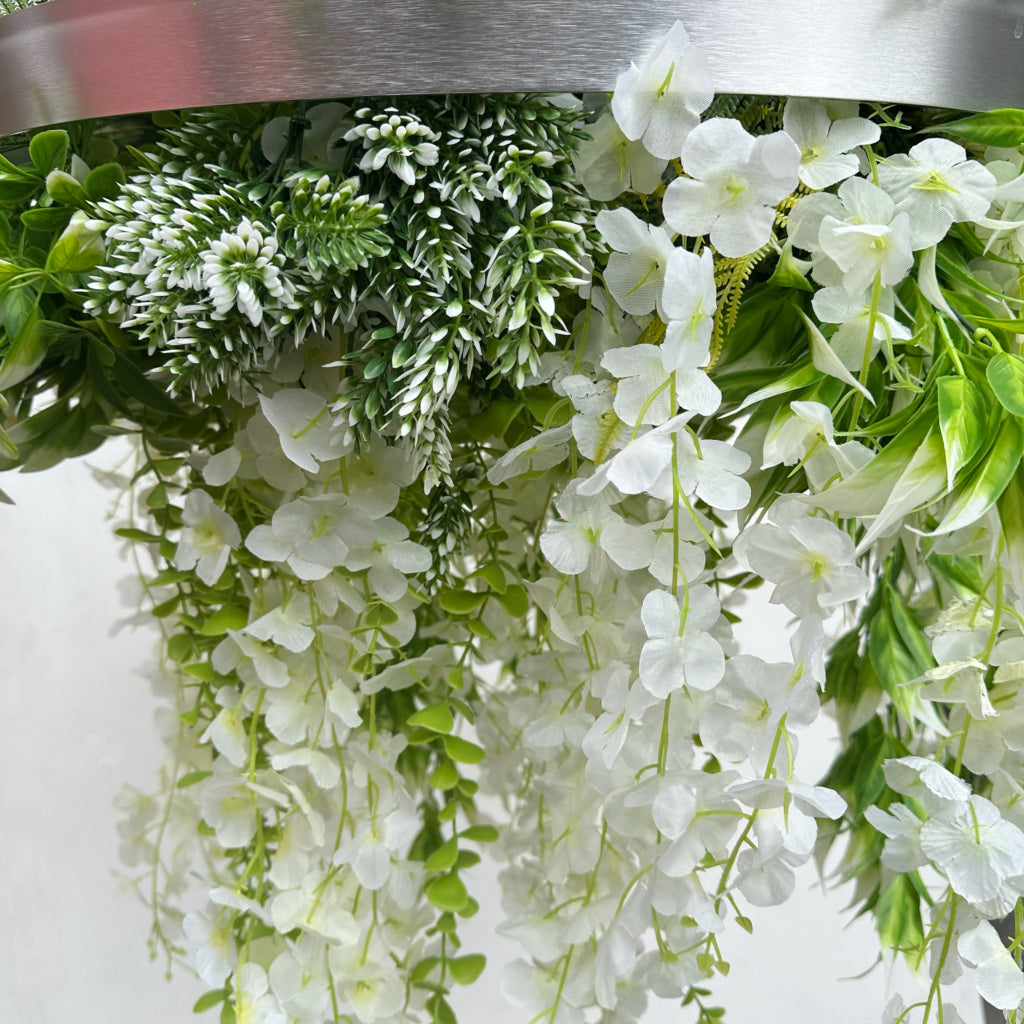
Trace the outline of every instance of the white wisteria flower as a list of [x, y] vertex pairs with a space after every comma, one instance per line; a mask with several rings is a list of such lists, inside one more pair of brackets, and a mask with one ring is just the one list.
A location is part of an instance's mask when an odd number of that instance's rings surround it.
[[604, 240], [613, 249], [603, 276], [608, 290], [623, 310], [638, 315], [649, 313], [656, 308], [662, 319], [666, 319], [661, 302], [666, 269], [675, 248], [664, 227], [643, 221], [627, 208], [612, 209], [598, 212], [595, 223]]
[[918, 143], [905, 154], [895, 154], [879, 162], [878, 173], [880, 186], [894, 199], [897, 211], [909, 214], [911, 246], [915, 250], [927, 248], [939, 242], [947, 233], [953, 223], [976, 220], [985, 217], [996, 195], [997, 182], [993, 173], [980, 163], [969, 159], [963, 146], [946, 139], [932, 138]]
[[898, 209], [889, 194], [865, 179], [854, 177], [842, 182], [837, 195], [818, 193], [801, 198], [790, 213], [787, 230], [793, 245], [811, 252], [813, 263], [812, 275], [822, 284], [843, 286], [850, 295], [861, 295], [879, 276], [882, 286], [896, 285], [907, 275], [913, 265], [909, 214]]
[[187, 494], [183, 503], [182, 520], [184, 524], [174, 557], [174, 565], [179, 569], [185, 570], [195, 568], [197, 576], [210, 587], [215, 584], [225, 569], [231, 551], [239, 546], [241, 539], [240, 531], [234, 519], [226, 512], [217, 506], [210, 495], [203, 489], [197, 488]]
[[784, 131], [754, 138], [734, 119], [713, 118], [696, 127], [688, 136], [682, 150], [682, 166], [688, 177], [680, 177], [671, 182], [664, 195], [663, 212], [668, 225], [684, 236], [710, 235], [711, 245], [724, 256], [736, 258], [746, 256], [767, 244], [771, 238], [776, 205], [797, 188], [800, 149]]
[[651, 590], [644, 598], [641, 616], [648, 638], [641, 651], [639, 665], [641, 683], [654, 697], [663, 698], [685, 685], [698, 690], [711, 690], [722, 679], [725, 669], [725, 659], [721, 646], [707, 630], [718, 620], [720, 608], [718, 600], [709, 586], [701, 584], [689, 587], [679, 598], [664, 590]]
[[[667, 371], [694, 373], [707, 365], [710, 357], [710, 347], [717, 297], [713, 255], [709, 249], [704, 249], [700, 255], [681, 248], [675, 248], [666, 267], [661, 305], [667, 321], [665, 337], [661, 347], [662, 362]], [[701, 412], [696, 406], [684, 404], [683, 408], [691, 408]]]
[[826, 104], [818, 100], [793, 97], [787, 100], [783, 114], [783, 128], [801, 150], [799, 177], [802, 184], [811, 189], [818, 190], [824, 189], [857, 173], [860, 165], [857, 155], [850, 151], [877, 142], [880, 137], [880, 127], [867, 119], [855, 116], [832, 119]]
[[969, 966], [975, 969], [974, 981], [979, 993], [986, 1002], [1001, 1010], [1018, 1010], [1024, 1002], [1024, 976], [994, 927], [987, 921], [982, 921], [971, 930], [961, 933], [957, 942], [957, 950], [962, 960]]
[[652, 155], [641, 141], [629, 139], [622, 131], [612, 114], [605, 112], [589, 130], [591, 138], [581, 143], [576, 159], [577, 171], [584, 186], [593, 200], [610, 201], [629, 189], [647, 195], [655, 191], [667, 166], [667, 159]]
[[618, 77], [612, 99], [612, 112], [624, 135], [630, 140], [640, 140], [652, 155], [665, 160], [676, 158], [687, 135], [698, 125], [700, 115], [711, 103], [715, 94], [706, 55], [691, 43], [682, 22], [676, 21], [664, 38], [640, 65], [631, 62], [630, 69]]
[[766, 523], [753, 524], [743, 532], [734, 544], [734, 554], [742, 565], [775, 585], [770, 602], [783, 604], [797, 615], [829, 614], [840, 605], [864, 595], [870, 587], [868, 576], [856, 565], [854, 544], [851, 538], [828, 520], [815, 517], [800, 517], [778, 526]]
[[851, 294], [842, 286], [827, 286], [817, 291], [812, 300], [812, 306], [818, 319], [824, 323], [839, 325], [829, 339], [831, 349], [846, 368], [859, 372], [863, 364], [871, 324], [871, 359], [875, 356], [883, 344], [891, 346], [894, 342], [909, 341], [912, 336], [911, 330], [894, 318], [895, 297], [893, 288], [882, 288], [874, 304], [870, 293]]
[[312, 391], [304, 388], [288, 388], [277, 391], [272, 397], [260, 396], [260, 405], [264, 415], [276, 432], [284, 455], [295, 464], [310, 473], [318, 472], [320, 463], [338, 458], [347, 453], [349, 447], [342, 443], [341, 432], [336, 428], [328, 411], [326, 400]]

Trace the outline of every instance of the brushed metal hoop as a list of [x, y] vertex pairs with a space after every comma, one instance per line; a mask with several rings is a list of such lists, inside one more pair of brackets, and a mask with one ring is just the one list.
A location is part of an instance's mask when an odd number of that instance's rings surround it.
[[79, 119], [161, 109], [243, 102], [355, 95], [450, 92], [611, 90], [619, 73], [652, 45], [678, 17], [696, 42], [708, 52], [718, 92], [854, 98], [965, 109], [1024, 105], [1024, 7], [1019, 0], [470, 0], [53, 0], [0, 17], [0, 134]]

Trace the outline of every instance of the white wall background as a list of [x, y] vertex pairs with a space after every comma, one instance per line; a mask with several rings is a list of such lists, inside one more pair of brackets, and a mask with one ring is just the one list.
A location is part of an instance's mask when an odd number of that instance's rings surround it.
[[[125, 573], [106, 515], [111, 496], [94, 481], [83, 460], [36, 475], [6, 475], [0, 484], [18, 505], [0, 505], [0, 902], [0, 1023], [7, 1024], [114, 1024], [122, 1021], [177, 1024], [216, 1016], [193, 1017], [190, 1006], [206, 986], [180, 972], [168, 985], [161, 964], [147, 960], [147, 910], [118, 886], [115, 796], [126, 781], [148, 790], [163, 755], [152, 721], [154, 702], [139, 670], [150, 656], [152, 634], [123, 632], [112, 639], [109, 628], [122, 614], [115, 587]], [[893, 981], [884, 965], [859, 980], [843, 980], [868, 970], [877, 954], [870, 921], [842, 912], [850, 892], [821, 893], [809, 868], [788, 905], [754, 913], [755, 934], [729, 931], [727, 953], [733, 972], [716, 985], [716, 1001], [726, 1006], [732, 1024], [790, 1024], [795, 1019], [833, 1024], [876, 1024]], [[484, 864], [476, 872], [482, 909], [465, 930], [467, 949], [489, 953], [489, 965], [479, 984], [460, 999], [463, 1024], [527, 1024], [497, 996], [501, 964], [515, 957], [515, 946], [490, 934], [501, 915], [494, 883], [486, 884]], [[746, 641], [766, 658], [778, 651], [779, 621], [763, 610]], [[824, 719], [816, 737], [801, 748], [805, 765], [827, 766], [834, 740]], [[651, 1024], [688, 1024], [690, 1014], [669, 1003], [652, 1007], [643, 1020]], [[967, 1024], [981, 1024], [977, 998], [968, 988], [958, 1004]], [[910, 1001], [921, 988], [900, 969], [895, 980]], [[116, 448], [86, 461], [109, 464]]]

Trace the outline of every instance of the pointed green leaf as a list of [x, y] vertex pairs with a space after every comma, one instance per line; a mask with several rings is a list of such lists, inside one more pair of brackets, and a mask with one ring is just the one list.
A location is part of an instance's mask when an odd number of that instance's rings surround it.
[[454, 726], [454, 717], [450, 708], [446, 703], [440, 703], [416, 712], [407, 719], [408, 725], [426, 729], [437, 733], [448, 734]]
[[63, 167], [66, 163], [69, 146], [69, 137], [66, 131], [59, 129], [52, 129], [38, 133], [29, 142], [29, 156], [36, 170], [42, 175], [48, 175], [51, 171]]
[[920, 906], [920, 898], [909, 875], [897, 873], [883, 885], [874, 910], [880, 942], [884, 949], [910, 951], [921, 947], [924, 937]]
[[482, 842], [487, 843], [499, 840], [499, 832], [496, 827], [489, 825], [476, 825], [472, 826], [460, 833], [460, 838], [477, 842]]
[[209, 991], [200, 997], [193, 1006], [193, 1013], [200, 1013], [221, 1003], [227, 998], [228, 993], [225, 988]]
[[102, 262], [105, 256], [105, 247], [101, 234], [86, 228], [82, 222], [73, 220], [53, 245], [46, 259], [46, 271], [53, 274], [70, 273], [78, 273], [94, 268]]
[[85, 206], [89, 199], [85, 187], [75, 178], [61, 169], [50, 171], [46, 179], [46, 191], [55, 202], [80, 208]]
[[28, 314], [20, 323], [17, 331], [12, 337], [9, 333], [10, 345], [0, 360], [0, 392], [26, 379], [39, 365], [45, 356], [47, 347], [45, 334], [40, 328], [42, 318], [37, 307], [33, 305]]
[[472, 984], [479, 977], [486, 965], [486, 957], [481, 954], [468, 954], [448, 961], [448, 967], [450, 975], [455, 982], [462, 985]]
[[989, 361], [986, 371], [986, 376], [996, 397], [1006, 410], [1016, 416], [1024, 416], [1024, 360], [1010, 353], [1000, 352]]
[[986, 410], [981, 390], [967, 378], [959, 376], [945, 376], [938, 379], [937, 384], [940, 429], [945, 452], [948, 488], [952, 490], [956, 475], [970, 460], [977, 451], [985, 435]]
[[194, 785], [209, 777], [213, 774], [211, 770], [197, 770], [185, 774], [178, 779], [176, 783], [176, 788], [183, 789]]
[[987, 146], [1015, 148], [1024, 143], [1024, 110], [1008, 108], [1003, 108], [980, 113], [927, 128], [921, 131], [934, 133], [939, 132], [965, 141]]
[[962, 488], [942, 521], [935, 530], [936, 534], [951, 532], [976, 521], [998, 500], [1014, 476], [1020, 463], [1024, 446], [1024, 428], [1017, 418], [1005, 417], [990, 451]]

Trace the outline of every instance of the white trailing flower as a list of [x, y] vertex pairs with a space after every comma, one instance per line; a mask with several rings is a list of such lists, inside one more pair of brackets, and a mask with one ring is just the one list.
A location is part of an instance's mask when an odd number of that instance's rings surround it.
[[[675, 248], [666, 267], [661, 306], [667, 321], [665, 336], [661, 349], [662, 362], [666, 371], [693, 373], [706, 366], [710, 356], [710, 345], [717, 300], [713, 253], [705, 248], [700, 255], [681, 248]], [[705, 412], [692, 405], [683, 404], [683, 408], [690, 408], [709, 416], [715, 409]]]
[[675, 230], [686, 236], [709, 235], [713, 247], [725, 257], [743, 257], [766, 245], [771, 237], [776, 205], [797, 187], [800, 149], [786, 133], [780, 132], [754, 138], [735, 119], [713, 118], [696, 127], [688, 136], [682, 150], [682, 166], [688, 177], [676, 178], [666, 189], [663, 204], [664, 219]]
[[576, 159], [577, 172], [584, 187], [592, 198], [599, 201], [610, 201], [629, 189], [642, 194], [649, 194], [656, 190], [667, 165], [667, 159], [653, 156], [640, 141], [629, 139], [622, 131], [611, 113], [604, 113], [588, 130], [591, 138], [581, 143]]
[[174, 565], [179, 569], [195, 569], [198, 577], [209, 586], [215, 584], [225, 569], [231, 551], [241, 544], [241, 536], [237, 525], [232, 517], [217, 506], [210, 495], [204, 490], [197, 488], [186, 494], [182, 512], [183, 527], [174, 558]]
[[826, 104], [818, 100], [791, 97], [786, 103], [783, 114], [783, 128], [800, 148], [801, 154], [799, 176], [801, 183], [813, 190], [824, 189], [857, 173], [860, 167], [858, 156], [851, 151], [878, 141], [881, 127], [867, 119], [854, 116], [833, 120]]
[[609, 292], [624, 311], [639, 315], [648, 313], [657, 308], [660, 317], [666, 318], [661, 302], [666, 269], [675, 249], [670, 237], [663, 227], [643, 222], [628, 208], [599, 211], [595, 223], [604, 240], [613, 249], [603, 276]]
[[709, 690], [716, 686], [725, 674], [725, 660], [721, 646], [707, 630], [719, 619], [719, 601], [710, 588], [702, 584], [689, 587], [679, 598], [663, 590], [652, 590], [645, 596], [641, 616], [648, 639], [641, 650], [639, 666], [641, 684], [655, 697], [663, 698], [685, 685], [698, 690]]
[[947, 139], [931, 138], [914, 145], [907, 154], [895, 154], [879, 162], [878, 172], [880, 186], [892, 197], [898, 211], [909, 215], [911, 247], [916, 250], [927, 248], [939, 242], [947, 233], [953, 223], [977, 220], [986, 216], [996, 194], [997, 182], [994, 174], [977, 161], [969, 160], [963, 147]]
[[712, 102], [714, 91], [706, 55], [691, 43], [682, 22], [676, 21], [664, 38], [639, 66], [632, 62], [630, 69], [619, 76], [612, 99], [612, 112], [624, 135], [630, 140], [641, 140], [648, 151], [656, 157], [667, 160], [677, 157], [685, 138], [699, 123], [700, 115]]

